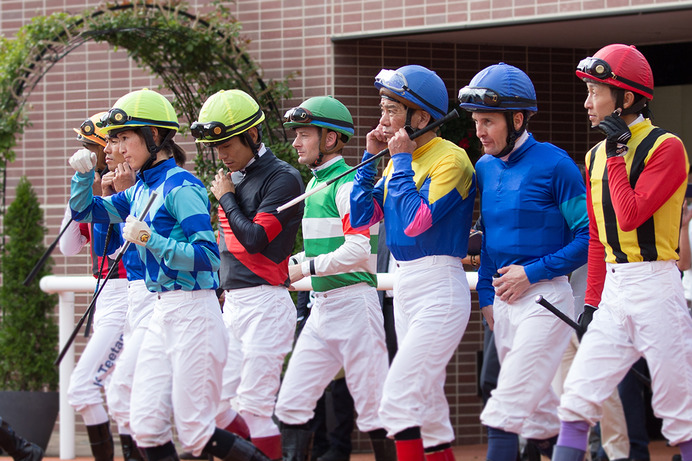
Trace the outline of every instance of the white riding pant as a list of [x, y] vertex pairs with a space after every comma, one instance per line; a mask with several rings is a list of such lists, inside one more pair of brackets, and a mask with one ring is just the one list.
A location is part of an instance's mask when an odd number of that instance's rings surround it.
[[276, 414], [279, 420], [285, 423], [295, 425], [306, 423], [313, 418], [316, 405], [325, 389], [343, 366], [347, 387], [352, 395], [357, 416], [357, 424], [360, 431], [365, 432], [384, 428], [377, 414], [388, 369], [388, 357], [385, 340], [384, 320], [376, 289], [363, 283], [322, 292], [317, 291], [311, 313], [298, 339], [290, 360], [280, 391], [276, 407]]
[[432, 447], [454, 441], [454, 431], [450, 422], [449, 409], [444, 390], [446, 367], [460, 342], [469, 320], [471, 304], [469, 285], [460, 258], [439, 255], [425, 257], [410, 261], [398, 261], [394, 279], [394, 306], [398, 351], [392, 363], [385, 381], [379, 415], [390, 437], [410, 427], [420, 427], [424, 447]]
[[557, 415], [558, 397], [552, 388], [551, 383], [557, 371], [573, 330], [554, 314], [534, 301], [540, 295], [569, 317], [574, 318], [574, 298], [566, 275], [549, 280], [542, 280], [531, 285], [518, 300], [509, 304], [495, 297], [493, 304], [494, 338], [501, 366], [497, 385], [481, 414], [481, 421], [484, 425], [520, 435], [528, 439], [546, 439], [558, 434], [560, 423]]
[[[93, 332], [71, 375], [68, 393], [68, 400], [70, 404], [77, 412], [82, 414], [86, 425], [96, 425], [108, 421], [108, 417], [103, 405], [102, 390], [114, 369], [115, 364], [123, 348], [123, 331], [127, 310], [127, 279], [110, 279], [99, 283], [105, 284], [95, 304]], [[106, 397], [111, 400], [107, 392]]]
[[663, 420], [662, 433], [672, 445], [692, 439], [692, 336], [692, 320], [687, 309], [679, 272], [674, 260], [665, 261], [607, 264], [607, 272], [601, 301], [587, 332], [584, 336], [565, 383], [565, 392], [562, 397], [559, 412], [560, 419], [566, 421], [586, 420], [591, 426], [602, 418], [601, 406], [634, 363], [643, 355], [650, 370], [652, 385], [652, 405], [655, 415]]
[[221, 316], [220, 306], [214, 290], [184, 291], [179, 290], [160, 293], [141, 346], [135, 369], [131, 401], [131, 422], [132, 434], [140, 447], [145, 448], [159, 446], [173, 440], [171, 418], [174, 418], [178, 438], [184, 450], [198, 456], [216, 429], [214, 417], [217, 413], [221, 392], [223, 368], [225, 364], [228, 338]]

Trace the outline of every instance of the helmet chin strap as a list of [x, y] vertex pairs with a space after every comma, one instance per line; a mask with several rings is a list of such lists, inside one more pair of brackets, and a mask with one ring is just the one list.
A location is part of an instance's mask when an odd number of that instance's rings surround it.
[[514, 126], [513, 119], [514, 112], [510, 111], [506, 111], [505, 115], [508, 131], [508, 135], [506, 140], [507, 144], [499, 153], [492, 155], [497, 158], [501, 158], [507, 155], [514, 149], [516, 141], [522, 134], [525, 130], [527, 121], [525, 116], [523, 119], [522, 124], [518, 130], [514, 130]]
[[253, 140], [248, 131], [246, 131], [242, 133], [242, 135], [250, 147], [253, 153], [255, 160], [259, 160], [259, 155], [258, 155], [260, 144], [261, 146], [261, 142], [259, 139], [257, 143], [256, 144]]
[[414, 130], [411, 125], [412, 116], [415, 110], [407, 106], [406, 107], [406, 119], [404, 128], [409, 135], [410, 136], [414, 131]]
[[621, 108], [623, 109], [621, 115], [635, 114], [639, 114], [643, 110], [647, 103], [647, 99], [643, 97], [629, 107], [625, 109], [624, 106], [624, 100], [625, 90], [619, 88], [616, 92], [616, 109]]
[[140, 170], [144, 171], [152, 167], [157, 158], [158, 153], [167, 141], [173, 138], [175, 134], [175, 130], [169, 130], [165, 137], [162, 141], [161, 144], [157, 145], [154, 139], [151, 128], [152, 127], [146, 126], [141, 127], [141, 132], [144, 138], [148, 151], [150, 155], [149, 157]]
[[314, 162], [310, 164], [310, 167], [315, 168], [322, 164], [324, 155], [329, 155], [339, 151], [343, 148], [344, 144], [338, 132], [334, 132], [337, 134], [337, 141], [334, 146], [329, 150], [326, 145], [327, 135], [330, 130], [326, 128], [322, 127], [320, 134], [320, 142], [318, 158]]

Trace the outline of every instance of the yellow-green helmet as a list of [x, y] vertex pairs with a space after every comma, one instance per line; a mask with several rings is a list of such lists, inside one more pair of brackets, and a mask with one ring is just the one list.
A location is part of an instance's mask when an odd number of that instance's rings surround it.
[[259, 125], [265, 120], [265, 116], [257, 102], [248, 94], [242, 90], [233, 89], [229, 90], [222, 90], [209, 97], [202, 106], [198, 119], [190, 127], [192, 136], [196, 138], [196, 142], [215, 144], [246, 132], [251, 128]]
[[97, 144], [103, 147], [106, 147], [106, 141], [105, 134], [102, 128], [99, 127], [101, 118], [107, 114], [106, 112], [100, 112], [93, 115], [84, 121], [79, 128], [72, 128], [77, 134], [77, 140], [84, 143], [91, 144]]
[[105, 133], [112, 134], [129, 129], [141, 127], [155, 127], [178, 131], [179, 127], [177, 116], [172, 104], [162, 95], [146, 88], [141, 90], [133, 91], [121, 97], [101, 119], [100, 124]]
[[354, 126], [351, 114], [345, 105], [331, 96], [320, 96], [310, 98], [300, 104], [300, 106], [290, 109], [284, 114], [284, 127], [289, 128], [295, 128], [308, 125], [325, 128], [343, 134], [345, 138], [344, 141], [348, 141], [354, 135]]

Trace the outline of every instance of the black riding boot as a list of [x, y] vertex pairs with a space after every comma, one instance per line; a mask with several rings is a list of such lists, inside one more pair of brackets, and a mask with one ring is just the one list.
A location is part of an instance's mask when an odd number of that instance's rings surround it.
[[124, 461], [145, 461], [145, 460], [136, 443], [133, 439], [131, 435], [127, 434], [120, 434], [120, 439], [121, 445]]
[[226, 431], [217, 427], [214, 433], [207, 443], [202, 452], [204, 454], [209, 454], [226, 461], [272, 461], [254, 445], [240, 436]]
[[174, 445], [171, 440], [163, 445], [143, 449], [145, 453], [148, 461], [180, 461]]
[[375, 461], [397, 461], [396, 447], [394, 441], [394, 440], [386, 438], [386, 431], [383, 429], [379, 429], [368, 432], [371, 442], [375, 458]]
[[114, 455], [114, 445], [109, 422], [105, 422], [97, 425], [90, 425], [86, 426], [88, 436], [90, 444], [91, 451], [96, 461], [113, 461]]
[[43, 451], [39, 446], [28, 441], [16, 435], [12, 427], [0, 417], [0, 447], [16, 461], [40, 461], [44, 455]]
[[281, 430], [283, 461], [310, 461], [310, 456], [313, 437], [313, 431], [309, 430], [302, 425], [296, 426], [284, 425]]

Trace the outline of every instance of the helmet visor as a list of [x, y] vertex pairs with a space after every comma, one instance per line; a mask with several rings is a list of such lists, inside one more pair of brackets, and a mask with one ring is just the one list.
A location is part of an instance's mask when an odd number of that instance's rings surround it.
[[576, 69], [595, 78], [603, 80], [609, 78], [615, 78], [615, 74], [613, 73], [609, 64], [604, 60], [592, 57], [588, 57], [581, 60]]

